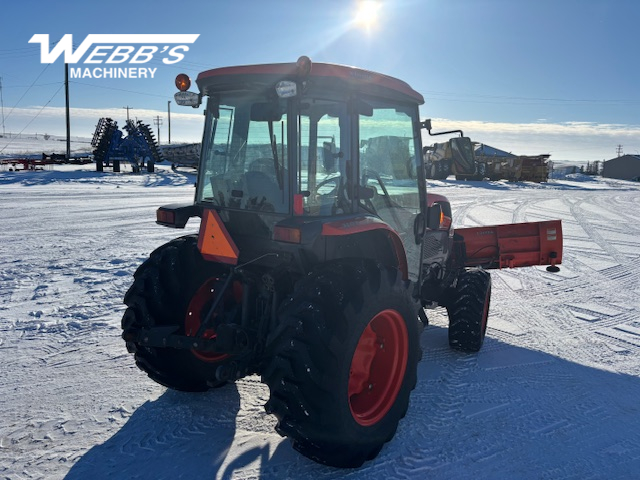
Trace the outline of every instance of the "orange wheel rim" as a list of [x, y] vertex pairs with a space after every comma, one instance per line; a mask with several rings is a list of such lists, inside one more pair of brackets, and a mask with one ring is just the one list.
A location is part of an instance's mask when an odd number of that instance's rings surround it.
[[[196, 292], [192, 298], [187, 309], [185, 320], [185, 335], [190, 336], [195, 336], [199, 329], [203, 319], [203, 316], [207, 314], [211, 304], [216, 296], [216, 286], [221, 279], [214, 277], [207, 280]], [[229, 357], [231, 355], [212, 352], [208, 352], [195, 349], [191, 349], [192, 354], [199, 359], [206, 362], [218, 362]], [[203, 334], [204, 338], [210, 339], [216, 337], [215, 329], [207, 329]]]
[[409, 343], [406, 325], [403, 318], [398, 311], [387, 309], [375, 315], [364, 330], [357, 344], [351, 363], [348, 391], [350, 410], [355, 421], [362, 426], [371, 426], [382, 420], [394, 404], [403, 382], [408, 360], [408, 347]]

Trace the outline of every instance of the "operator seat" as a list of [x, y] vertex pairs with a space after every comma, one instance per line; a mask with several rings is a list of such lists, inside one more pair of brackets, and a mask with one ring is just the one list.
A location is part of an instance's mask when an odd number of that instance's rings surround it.
[[248, 208], [256, 208], [260, 210], [271, 210], [281, 213], [286, 213], [286, 206], [287, 194], [286, 181], [287, 175], [285, 170], [281, 172], [283, 183], [283, 189], [281, 190], [277, 181], [274, 164], [274, 160], [270, 158], [261, 158], [254, 161], [249, 165], [249, 169], [245, 174], [245, 184], [248, 197], [247, 204]]

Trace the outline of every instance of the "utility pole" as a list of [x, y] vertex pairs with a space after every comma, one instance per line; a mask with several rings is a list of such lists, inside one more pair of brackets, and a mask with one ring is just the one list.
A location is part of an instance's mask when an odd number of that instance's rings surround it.
[[69, 96], [69, 76], [68, 65], [65, 60], [65, 100], [66, 122], [66, 159], [70, 161], [70, 129]]
[[623, 146], [620, 144], [619, 144], [616, 149], [617, 155], [618, 157], [622, 156], [623, 152]]
[[157, 133], [158, 141], [158, 145], [160, 145], [160, 126], [162, 125], [162, 121], [163, 119], [158, 116], [157, 116], [153, 119], [153, 123], [157, 126]]
[[171, 126], [170, 111], [170, 107], [171, 101], [168, 101], [168, 144], [171, 144]]
[[128, 106], [123, 107], [121, 108], [125, 108], [127, 112], [127, 123], [129, 120], [129, 113], [130, 107]]
[[5, 137], [5, 124], [4, 109], [2, 91], [2, 77], [0, 77], [0, 105], [1, 109], [2, 125], [2, 136]]

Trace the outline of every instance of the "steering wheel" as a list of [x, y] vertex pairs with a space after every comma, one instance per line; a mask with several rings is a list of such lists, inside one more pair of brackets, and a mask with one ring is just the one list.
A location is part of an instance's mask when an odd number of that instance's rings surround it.
[[[318, 202], [318, 198], [325, 198], [333, 196], [335, 198], [333, 202], [332, 212], [338, 209], [343, 211], [347, 211], [350, 209], [348, 200], [345, 194], [346, 185], [343, 182], [344, 176], [337, 174], [324, 179], [317, 184], [312, 195], [314, 202]], [[329, 191], [324, 193], [320, 193], [320, 190], [327, 185], [333, 183], [335, 186]]]
[[336, 184], [335, 188], [331, 191], [338, 189], [338, 184], [341, 177], [341, 175], [335, 175], [330, 177], [326, 178], [318, 183], [315, 188], [315, 192], [314, 192], [316, 196], [321, 195], [326, 195], [331, 193], [331, 192], [323, 194], [319, 193], [319, 190], [324, 186], [332, 182]]

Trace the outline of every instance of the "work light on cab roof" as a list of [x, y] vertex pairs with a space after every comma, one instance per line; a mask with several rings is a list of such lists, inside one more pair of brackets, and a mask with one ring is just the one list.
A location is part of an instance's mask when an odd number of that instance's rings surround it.
[[283, 80], [276, 84], [276, 92], [279, 98], [286, 98], [295, 97], [297, 94], [297, 84], [292, 81]]
[[[276, 92], [279, 98], [286, 98], [295, 97], [298, 93], [297, 82], [290, 80], [282, 80], [277, 83], [275, 87]], [[300, 56], [296, 62], [296, 73], [299, 78], [304, 79], [310, 75], [312, 63], [308, 56]]]

